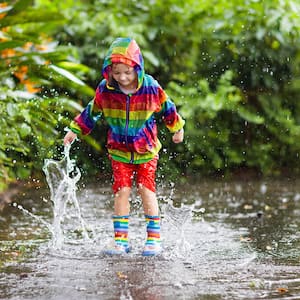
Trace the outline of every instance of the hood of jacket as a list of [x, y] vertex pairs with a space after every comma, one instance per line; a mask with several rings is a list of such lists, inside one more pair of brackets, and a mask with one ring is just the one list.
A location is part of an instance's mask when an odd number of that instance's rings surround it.
[[117, 38], [111, 45], [104, 59], [102, 70], [102, 75], [106, 79], [108, 88], [113, 88], [113, 86], [108, 86], [111, 81], [110, 75], [111, 67], [113, 63], [123, 63], [129, 65], [133, 67], [137, 73], [138, 79], [138, 85], [137, 89], [139, 89], [143, 83], [144, 73], [144, 61], [139, 47], [135, 40], [131, 38]]

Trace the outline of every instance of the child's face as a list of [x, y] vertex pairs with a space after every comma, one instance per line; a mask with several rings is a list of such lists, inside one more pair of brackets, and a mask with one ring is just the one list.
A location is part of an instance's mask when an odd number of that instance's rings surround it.
[[112, 64], [112, 76], [118, 83], [121, 87], [128, 88], [136, 88], [137, 86], [137, 74], [133, 67], [127, 65], [122, 63], [116, 63]]

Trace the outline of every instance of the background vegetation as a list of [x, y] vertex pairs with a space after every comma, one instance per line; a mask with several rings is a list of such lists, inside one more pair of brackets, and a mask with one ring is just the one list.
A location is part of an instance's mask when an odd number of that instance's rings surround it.
[[[94, 90], [101, 78], [101, 67], [104, 55], [110, 43], [118, 36], [130, 36], [136, 39], [142, 49], [146, 64], [146, 71], [156, 77], [176, 103], [180, 112], [187, 121], [185, 144], [175, 145], [170, 142], [170, 135], [162, 128], [161, 138], [165, 147], [161, 153], [161, 173], [168, 175], [181, 173], [186, 176], [219, 174], [226, 175], [254, 172], [265, 176], [299, 174], [300, 119], [300, 4], [295, 0], [276, 0], [272, 1], [240, 0], [229, 1], [167, 0], [114, 1], [102, 0], [63, 1], [53, 0], [16, 0], [7, 2], [0, 1], [0, 110], [1, 114], [0, 123], [1, 136], [0, 145], [0, 190], [5, 188], [10, 181], [39, 177], [45, 157], [59, 157], [65, 128], [69, 122], [93, 96]], [[76, 145], [75, 154], [84, 172], [92, 175], [109, 169], [105, 154], [105, 124], [100, 122], [97, 129], [81, 143]]]

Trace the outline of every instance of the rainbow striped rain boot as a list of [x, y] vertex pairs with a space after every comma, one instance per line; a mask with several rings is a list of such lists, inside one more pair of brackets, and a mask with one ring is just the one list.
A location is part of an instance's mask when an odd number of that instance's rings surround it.
[[145, 215], [146, 220], [147, 224], [147, 238], [142, 254], [142, 256], [155, 256], [159, 254], [160, 254], [161, 250], [160, 229], [160, 218], [159, 216], [155, 216]]
[[128, 236], [129, 220], [129, 216], [113, 216], [114, 236], [114, 244], [110, 247], [109, 248], [104, 250], [104, 253], [108, 255], [122, 255], [127, 253], [131, 250], [130, 249], [128, 242]]

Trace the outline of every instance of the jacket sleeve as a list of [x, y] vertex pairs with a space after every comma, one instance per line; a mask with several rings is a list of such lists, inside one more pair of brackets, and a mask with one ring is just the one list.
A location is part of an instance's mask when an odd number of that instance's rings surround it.
[[74, 133], [79, 134], [87, 135], [88, 134], [92, 131], [95, 126], [96, 122], [98, 121], [102, 114], [101, 110], [96, 104], [95, 97], [93, 100], [88, 103], [88, 104], [81, 113], [74, 118], [70, 125], [70, 128]]
[[166, 126], [171, 133], [174, 133], [178, 131], [183, 128], [185, 122], [182, 118], [177, 112], [175, 104], [174, 104], [164, 90], [159, 86], [158, 89], [160, 102], [161, 104], [161, 109], [160, 113], [162, 114], [162, 118]]

